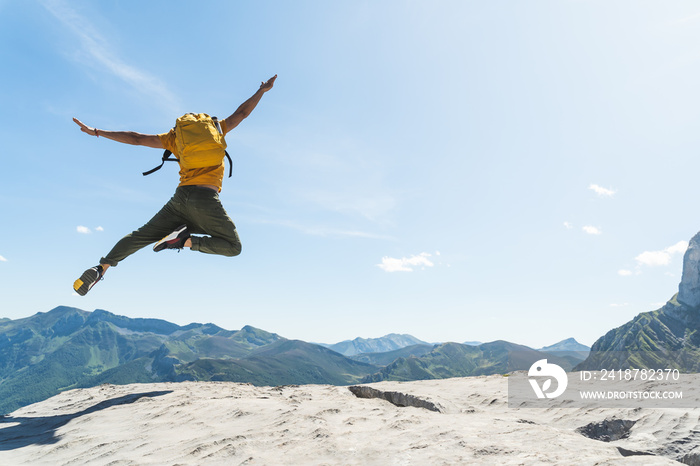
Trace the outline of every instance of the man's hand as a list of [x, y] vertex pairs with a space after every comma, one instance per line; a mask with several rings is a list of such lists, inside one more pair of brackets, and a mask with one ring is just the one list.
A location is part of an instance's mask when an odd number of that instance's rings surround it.
[[272, 88], [277, 77], [277, 75], [275, 75], [266, 82], [262, 82], [259, 88], [253, 96], [252, 96], [238, 107], [236, 111], [227, 118], [225, 120], [226, 133], [227, 133], [239, 125], [241, 121], [248, 117], [255, 108], [261, 99], [263, 94]]
[[272, 88], [277, 77], [277, 75], [275, 75], [266, 82], [262, 82], [260, 88], [263, 92], [267, 92], [268, 91]]
[[79, 126], [81, 131], [85, 132], [87, 134], [94, 136], [98, 136], [98, 129], [89, 127], [76, 118], [73, 118], [73, 121]]

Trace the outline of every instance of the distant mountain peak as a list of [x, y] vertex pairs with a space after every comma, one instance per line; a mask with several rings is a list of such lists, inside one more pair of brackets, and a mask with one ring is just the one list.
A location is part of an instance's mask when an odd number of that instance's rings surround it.
[[352, 340], [347, 340], [333, 344], [324, 344], [322, 345], [345, 356], [353, 356], [358, 354], [386, 352], [395, 350], [414, 345], [429, 345], [429, 344], [408, 334], [401, 334], [391, 333], [379, 338], [363, 338], [359, 337]]
[[552, 345], [544, 347], [539, 349], [539, 351], [572, 351], [585, 352], [590, 351], [590, 347], [581, 344], [574, 339], [576, 338], [568, 338]]

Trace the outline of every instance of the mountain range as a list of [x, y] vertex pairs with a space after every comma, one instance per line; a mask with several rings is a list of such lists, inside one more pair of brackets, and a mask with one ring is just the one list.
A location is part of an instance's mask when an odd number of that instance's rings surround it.
[[[408, 335], [391, 334], [377, 339], [361, 339], [325, 346], [289, 339], [248, 325], [236, 331], [227, 330], [210, 323], [181, 326], [159, 319], [128, 318], [102, 310], [92, 312], [61, 306], [48, 312], [17, 320], [0, 319], [0, 413], [8, 413], [18, 408], [47, 398], [67, 389], [88, 387], [106, 383], [117, 384], [186, 381], [223, 381], [244, 382], [256, 385], [325, 384], [343, 385], [378, 380], [410, 380], [499, 373], [526, 368], [536, 360], [556, 355], [502, 341], [473, 346], [455, 343], [429, 344]], [[509, 364], [508, 354], [513, 351], [528, 355]], [[351, 358], [335, 351], [334, 347], [353, 353]], [[558, 357], [559, 364], [571, 367], [570, 361]]]
[[428, 352], [419, 357], [399, 357], [376, 373], [363, 378], [363, 382], [377, 382], [385, 380], [404, 381], [487, 375], [499, 373], [503, 374], [516, 370], [527, 370], [536, 360], [547, 359], [568, 371], [584, 358], [571, 360], [549, 353], [541, 352], [525, 346], [500, 340], [475, 346], [455, 343], [447, 343], [435, 346]]
[[117, 384], [184, 381], [224, 381], [245, 382], [258, 385], [321, 384], [344, 385], [385, 380], [415, 380], [495, 374], [528, 369], [536, 360], [547, 359], [567, 370], [646, 368], [675, 369], [685, 372], [700, 372], [700, 236], [700, 232], [691, 239], [684, 257], [683, 273], [677, 294], [660, 309], [640, 314], [627, 323], [606, 333], [589, 348], [570, 338], [538, 350], [504, 341], [431, 344], [409, 335], [391, 334], [381, 338], [357, 339], [322, 345], [292, 340], [248, 325], [236, 331], [227, 330], [210, 323], [181, 326], [159, 319], [128, 318], [102, 310], [91, 312], [64, 306], [23, 319], [0, 319], [0, 415], [50, 397], [64, 390], [108, 383]]

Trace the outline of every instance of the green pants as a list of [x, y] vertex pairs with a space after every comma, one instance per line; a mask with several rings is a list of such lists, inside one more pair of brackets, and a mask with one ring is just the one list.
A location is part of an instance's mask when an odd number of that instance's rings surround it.
[[105, 257], [101, 258], [100, 263], [115, 266], [122, 260], [144, 247], [158, 241], [172, 232], [181, 225], [187, 225], [191, 234], [200, 234], [208, 236], [192, 236], [192, 250], [210, 254], [229, 256], [235, 256], [241, 253], [241, 243], [234, 223], [228, 215], [220, 201], [218, 193], [212, 189], [194, 186], [182, 186], [177, 188], [175, 194], [168, 202], [150, 221], [140, 228], [122, 238]]

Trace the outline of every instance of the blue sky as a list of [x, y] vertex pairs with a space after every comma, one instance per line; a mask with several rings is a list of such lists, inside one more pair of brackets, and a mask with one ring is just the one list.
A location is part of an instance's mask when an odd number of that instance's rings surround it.
[[[571, 336], [588, 345], [637, 314], [656, 309], [677, 292], [685, 244], [700, 228], [697, 208], [699, 75], [700, 5], [691, 1], [369, 1], [147, 2], [125, 1], [0, 1], [1, 121], [3, 181], [0, 185], [0, 317], [19, 318], [64, 305], [131, 316], [163, 318], [177, 323], [210, 322], [232, 330], [249, 324], [292, 338], [323, 342], [407, 332], [427, 341], [507, 340], [539, 348]], [[236, 258], [144, 249], [114, 268], [85, 298], [73, 294], [71, 283], [110, 250], [119, 238], [144, 224], [173, 194], [178, 172], [172, 165], [146, 178], [140, 173], [158, 164], [160, 151], [88, 137], [70, 120], [75, 117], [96, 128], [158, 133], [168, 130], [178, 115], [193, 111], [226, 117], [274, 73], [280, 77], [252, 115], [226, 138], [235, 164], [234, 178], [225, 181], [221, 199], [239, 229], [244, 252]]]

